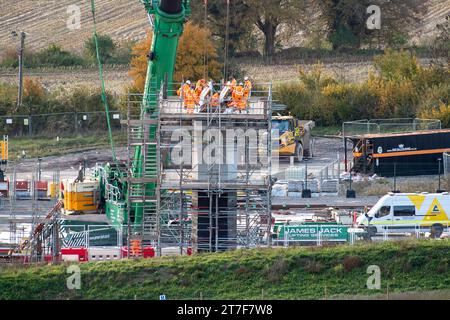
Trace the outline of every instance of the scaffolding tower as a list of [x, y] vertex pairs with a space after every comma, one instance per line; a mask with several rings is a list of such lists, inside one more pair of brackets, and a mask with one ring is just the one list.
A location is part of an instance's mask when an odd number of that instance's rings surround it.
[[[52, 262], [57, 259], [59, 248], [58, 234], [59, 214], [62, 203], [56, 199], [58, 197], [59, 171], [45, 172], [45, 174], [41, 171], [40, 166], [36, 166], [36, 172], [17, 172], [15, 165], [10, 165], [8, 171], [10, 171], [7, 180], [8, 186], [7, 190], [8, 196], [2, 200], [6, 203], [0, 210], [0, 215], [10, 214], [7, 220], [9, 224], [9, 241], [7, 244], [10, 249], [10, 261], [16, 261], [17, 258], [23, 258], [23, 262], [38, 262], [43, 261], [45, 256], [52, 256]], [[50, 187], [54, 189], [50, 196], [46, 196], [49, 190], [46, 190], [45, 195], [40, 193], [39, 185], [44, 175], [47, 182], [47, 188], [50, 181]]]
[[[176, 95], [175, 91], [181, 84], [168, 84], [158, 95], [158, 115], [152, 119], [142, 118], [139, 113], [142, 97], [130, 94], [128, 101], [128, 133], [129, 167], [134, 162], [132, 146], [141, 145], [156, 144], [157, 153], [154, 158], [144, 159], [141, 165], [144, 169], [148, 160], [152, 163], [156, 160], [158, 170], [129, 182], [129, 202], [142, 203], [143, 206], [149, 205], [149, 209], [142, 222], [143, 239], [149, 240], [148, 244], [156, 247], [159, 254], [176, 249], [179, 254], [185, 254], [192, 250], [196, 252], [210, 252], [230, 250], [242, 247], [253, 247], [270, 244], [271, 216], [271, 165], [272, 145], [271, 128], [272, 106], [272, 86], [268, 84], [259, 86], [267, 89], [253, 92], [246, 109], [239, 111], [227, 106], [227, 102], [222, 102], [220, 107], [214, 107], [208, 99], [201, 99], [193, 113], [184, 108], [182, 99]], [[142, 194], [140, 186], [147, 182], [157, 182], [156, 195], [150, 196]], [[156, 137], [151, 141], [146, 140], [149, 134], [145, 131], [149, 124], [157, 124]], [[213, 87], [215, 91], [221, 92], [225, 85], [219, 84]]]

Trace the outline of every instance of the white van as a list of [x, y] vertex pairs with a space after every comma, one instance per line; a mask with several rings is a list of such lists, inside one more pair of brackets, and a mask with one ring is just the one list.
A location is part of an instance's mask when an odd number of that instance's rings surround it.
[[449, 228], [450, 222], [450, 195], [446, 192], [437, 194], [419, 193], [390, 193], [384, 196], [365, 214], [360, 215], [356, 221], [358, 226], [363, 228], [368, 231], [369, 236], [390, 232], [400, 233], [405, 232], [409, 233], [418, 231], [423, 232], [430, 232], [432, 237], [437, 238], [441, 236], [444, 230]]

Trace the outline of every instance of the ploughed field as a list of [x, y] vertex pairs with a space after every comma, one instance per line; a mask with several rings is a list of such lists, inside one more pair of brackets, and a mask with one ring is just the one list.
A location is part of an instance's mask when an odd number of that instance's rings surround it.
[[[19, 6], [16, 1], [1, 0], [0, 23], [0, 55], [5, 48], [17, 44], [17, 39], [13, 40], [10, 34], [12, 30], [26, 31], [29, 35], [26, 41], [27, 48], [35, 49], [42, 49], [53, 43], [60, 44], [64, 49], [82, 52], [84, 41], [92, 35], [92, 22], [90, 1], [54, 0], [21, 0]], [[141, 3], [137, 0], [96, 0], [98, 29], [98, 33], [110, 35], [115, 40], [120, 42], [126, 40], [139, 40], [145, 38], [145, 32], [149, 27], [147, 16]], [[450, 9], [449, 0], [432, 0], [428, 12], [423, 16], [421, 25], [411, 31], [414, 41], [417, 43], [434, 35], [436, 23], [443, 22]], [[71, 14], [67, 13], [69, 5], [77, 4], [81, 11], [81, 30], [72, 30], [67, 27], [67, 21], [70, 20]]]

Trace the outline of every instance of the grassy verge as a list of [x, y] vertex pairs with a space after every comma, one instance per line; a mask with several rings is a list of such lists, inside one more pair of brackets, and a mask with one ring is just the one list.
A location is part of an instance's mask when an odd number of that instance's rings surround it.
[[[110, 144], [107, 132], [103, 133], [88, 135], [82, 135], [70, 137], [62, 137], [58, 142], [56, 138], [39, 137], [27, 138], [18, 138], [10, 137], [9, 148], [9, 158], [14, 161], [20, 156], [22, 156], [22, 152], [25, 151], [26, 157], [30, 158], [63, 155], [69, 153], [84, 151], [99, 148], [108, 148]], [[126, 134], [122, 132], [117, 132], [112, 135], [116, 144], [124, 144], [126, 141]]]
[[[81, 264], [81, 290], [68, 290], [66, 286], [68, 274], [65, 272], [68, 265], [31, 267], [19, 269], [5, 268], [0, 272], [0, 299], [158, 299], [160, 294], [165, 294], [170, 299], [198, 299], [201, 295], [205, 299], [302, 299], [321, 299], [326, 298], [360, 296], [375, 296], [386, 293], [388, 285], [390, 293], [449, 292], [450, 286], [450, 240], [437, 241], [409, 241], [334, 247], [242, 250], [217, 254], [196, 255], [189, 257], [168, 257], [145, 260], [123, 261]], [[381, 290], [368, 290], [366, 285], [369, 275], [366, 268], [371, 265], [378, 265], [381, 270]]]
[[331, 135], [333, 136], [340, 135], [342, 131], [342, 127], [340, 126], [334, 126], [320, 127], [321, 126], [313, 128], [312, 133], [312, 135], [317, 136], [324, 136]]

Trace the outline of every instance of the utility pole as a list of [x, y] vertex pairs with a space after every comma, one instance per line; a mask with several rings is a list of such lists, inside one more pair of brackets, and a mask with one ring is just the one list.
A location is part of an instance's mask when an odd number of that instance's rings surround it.
[[41, 166], [42, 158], [40, 157], [38, 157], [38, 181], [41, 181], [41, 173], [42, 175]]

